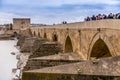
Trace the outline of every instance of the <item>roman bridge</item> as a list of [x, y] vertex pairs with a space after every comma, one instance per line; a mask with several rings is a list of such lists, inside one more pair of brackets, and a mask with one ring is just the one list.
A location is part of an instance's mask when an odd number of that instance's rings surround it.
[[36, 37], [40, 37], [49, 39], [52, 42], [57, 42], [61, 44], [62, 44], [63, 48], [63, 52], [66, 53], [72, 52], [76, 54], [79, 54], [80, 56], [81, 57], [86, 60], [86, 59], [95, 58], [99, 58], [112, 56], [116, 56], [120, 54], [120, 20], [116, 20], [113, 19], [109, 20], [100, 20], [96, 21], [80, 22], [75, 23], [61, 24], [46, 26], [36, 27], [32, 27], [30, 28], [32, 35], [32, 36]]

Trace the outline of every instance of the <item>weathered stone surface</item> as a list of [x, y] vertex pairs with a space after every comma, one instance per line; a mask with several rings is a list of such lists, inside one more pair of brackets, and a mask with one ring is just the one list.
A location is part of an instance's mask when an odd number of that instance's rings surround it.
[[26, 38], [22, 46], [21, 47], [21, 52], [31, 52], [32, 53], [38, 49], [41, 44], [49, 40], [45, 39], [39, 38]]
[[31, 52], [33, 47], [34, 47], [34, 43], [36, 39], [37, 38], [26, 38], [22, 46], [21, 47], [21, 52]]
[[62, 48], [60, 44], [53, 42], [46, 42], [39, 45], [39, 47], [34, 51], [36, 52], [32, 52], [34, 53], [30, 56], [30, 58], [37, 57], [45, 56], [57, 54], [60, 52], [62, 52]]
[[42, 44], [49, 41], [47, 40], [49, 39], [41, 38], [37, 38], [34, 43], [34, 46], [32, 47], [32, 51], [31, 51], [34, 55], [34, 51], [35, 53], [39, 48], [39, 46], [40, 48]]
[[[116, 76], [120, 76], [120, 63], [119, 65], [120, 61], [120, 56], [115, 56], [117, 57], [108, 58], [97, 60], [93, 60], [81, 62], [71, 64], [58, 66], [49, 68], [46, 68], [38, 70], [32, 70], [27, 72], [33, 72], [35, 71], [39, 73], [45, 73], [43, 72], [48, 73], [64, 73], [71, 74], [72, 71], [72, 74], [76, 74], [78, 73], [82, 74], [95, 75], [109, 75], [113, 76], [112, 75]], [[82, 72], [79, 72], [80, 71]]]
[[26, 37], [24, 36], [19, 36], [18, 39], [17, 46], [20, 46], [21, 47], [24, 42]]
[[[52, 67], [40, 69], [35, 70], [25, 71], [23, 75], [23, 80], [31, 80], [32, 77], [32, 79], [35, 78], [37, 80], [37, 79], [50, 80], [56, 80], [59, 78], [54, 76], [57, 75], [59, 75], [60, 79], [61, 80], [75, 80], [73, 79], [77, 80], [82, 79], [87, 80], [89, 78], [92, 80], [94, 80], [95, 77], [95, 80], [101, 80], [98, 78], [101, 78], [103, 80], [119, 80], [120, 78], [120, 77], [116, 78], [118, 77], [116, 76], [120, 76], [120, 56], [115, 56], [117, 57], [106, 58], [97, 60], [93, 60], [81, 62], [69, 64], [63, 65]], [[71, 75], [76, 75], [72, 78], [70, 78]], [[40, 78], [43, 76], [45, 77], [46, 75], [46, 78]], [[34, 76], [30, 77], [31, 73]], [[63, 76], [67, 78], [63, 79], [62, 78]], [[54, 77], [51, 77], [52, 76]]]
[[79, 62], [79, 60], [49, 60], [45, 59], [47, 60], [43, 59], [45, 60], [35, 59], [31, 59], [33, 60], [28, 60], [27, 64], [24, 68], [24, 71], [28, 70], [41, 69], [42, 68], [55, 66], [59, 65], [68, 64], [72, 63]]
[[53, 66], [66, 64], [78, 62], [83, 61], [81, 58], [80, 60], [80, 58], [77, 54], [73, 53], [67, 53], [65, 54], [61, 53], [59, 54], [51, 55], [42, 57], [32, 58], [28, 60], [27, 64], [24, 68], [25, 71], [28, 70], [38, 69], [48, 67], [52, 67]]
[[90, 75], [86, 75], [72, 74], [60, 74], [48, 73], [44, 74], [46, 73], [23, 73], [23, 77], [22, 80], [120, 80], [120, 77], [116, 76], [104, 76]]
[[52, 55], [40, 57], [32, 58], [33, 59], [47, 60], [84, 60], [76, 53], [61, 53], [53, 55]]
[[30, 54], [28, 53], [20, 53], [22, 54], [18, 54], [16, 57], [18, 60], [17, 65], [17, 69], [21, 69], [22, 70], [26, 64], [28, 60]]

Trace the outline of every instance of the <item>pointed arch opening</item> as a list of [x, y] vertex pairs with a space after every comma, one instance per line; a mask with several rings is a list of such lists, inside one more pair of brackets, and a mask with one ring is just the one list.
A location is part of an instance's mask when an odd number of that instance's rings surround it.
[[36, 36], [36, 34], [34, 30], [33, 36]]
[[32, 31], [29, 29], [28, 29], [30, 36], [34, 36], [32, 34]]
[[96, 59], [100, 58], [111, 57], [113, 55], [111, 55], [109, 50], [106, 44], [102, 39], [98, 39], [93, 46], [92, 49], [90, 56], [90, 58], [96, 58]]
[[45, 32], [44, 34], [44, 38], [47, 38], [47, 36]]
[[73, 48], [71, 40], [69, 36], [67, 36], [65, 43], [65, 53], [73, 52]]
[[58, 37], [55, 33], [53, 36], [53, 41], [56, 41], [54, 42], [58, 41]]
[[38, 31], [38, 37], [40, 37], [40, 33]]

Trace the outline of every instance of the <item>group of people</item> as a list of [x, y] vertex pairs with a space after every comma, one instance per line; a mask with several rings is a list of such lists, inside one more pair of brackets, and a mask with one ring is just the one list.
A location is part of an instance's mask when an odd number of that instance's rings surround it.
[[120, 13], [115, 14], [111, 13], [107, 15], [103, 14], [94, 15], [91, 17], [87, 16], [89, 17], [85, 18], [85, 21], [97, 20], [106, 19], [120, 19]]

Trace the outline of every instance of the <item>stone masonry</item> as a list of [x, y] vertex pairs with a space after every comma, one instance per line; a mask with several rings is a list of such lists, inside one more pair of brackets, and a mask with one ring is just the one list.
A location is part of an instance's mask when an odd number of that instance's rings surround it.
[[68, 53], [64, 54], [62, 53], [58, 53], [60, 54], [50, 55], [42, 57], [30, 58], [27, 63], [25, 67], [24, 66], [24, 71], [37, 69], [41, 69], [42, 68], [55, 66], [60, 65], [72, 63], [83, 61], [81, 58], [81, 61], [77, 54], [73, 53]]
[[38, 49], [34, 52], [33, 51], [33, 55], [30, 56], [30, 58], [37, 57], [46, 56], [51, 55], [58, 54], [58, 52], [62, 52], [62, 48], [60, 44], [56, 43], [52, 42], [54, 43], [49, 42], [45, 42], [45, 43], [40, 44]]
[[23, 80], [30, 80], [34, 79], [35, 80], [40, 80], [38, 79], [43, 80], [120, 80], [120, 56], [115, 57], [102, 59], [93, 60], [81, 62], [74, 63], [62, 65], [57, 66], [53, 67], [43, 68], [44, 69], [39, 69], [27, 71], [26, 70], [23, 74]]
[[[119, 57], [120, 51], [120, 39], [119, 41], [120, 33], [120, 20], [111, 20], [107, 20], [93, 21], [63, 24], [53, 25], [49, 26], [35, 27], [30, 28], [30, 35], [34, 37], [38, 37], [36, 39], [28, 38], [25, 39], [24, 42], [21, 47], [21, 52], [29, 52], [31, 53], [28, 61], [25, 67], [24, 68], [23, 73], [22, 80], [69, 80], [120, 80], [120, 66], [119, 62], [120, 56]], [[47, 39], [49, 41], [44, 41], [43, 39]], [[62, 56], [59, 55], [63, 54], [62, 55]]]

